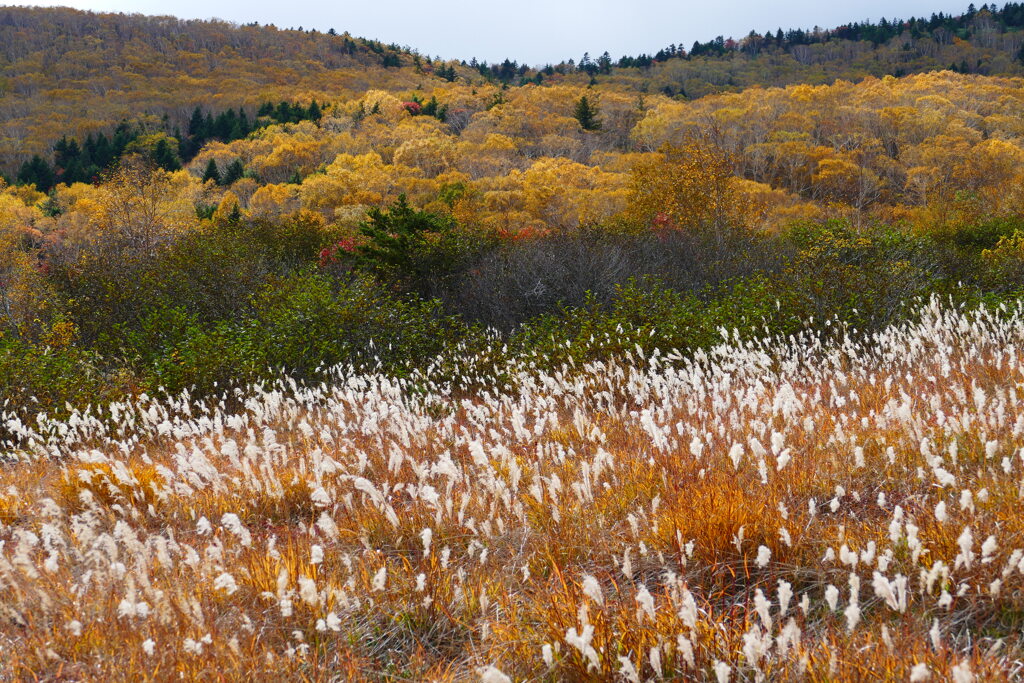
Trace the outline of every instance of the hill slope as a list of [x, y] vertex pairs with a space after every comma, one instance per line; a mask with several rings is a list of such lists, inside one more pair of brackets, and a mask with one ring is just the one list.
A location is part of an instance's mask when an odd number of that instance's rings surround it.
[[825, 84], [837, 79], [858, 80], [866, 76], [899, 76], [945, 69], [967, 74], [996, 75], [1018, 75], [1024, 73], [1020, 50], [1024, 42], [1024, 3], [1006, 3], [1001, 10], [993, 4], [976, 11], [973, 4], [961, 15], [932, 14], [930, 18], [854, 23], [832, 29], [753, 31], [742, 39], [722, 38], [696, 43], [688, 50], [675, 44], [652, 55], [625, 56], [612, 66], [609, 58], [581, 62], [574, 67], [592, 75], [605, 73], [636, 86], [692, 98], [716, 92], [733, 91], [752, 86], [781, 86], [798, 83]]
[[110, 129], [123, 119], [147, 121], [152, 128], [185, 129], [196, 105], [217, 111], [244, 105], [252, 109], [264, 101], [350, 98], [371, 88], [404, 89], [439, 80], [432, 76], [433, 65], [400, 48], [350, 36], [278, 29], [272, 26], [239, 26], [217, 21], [184, 21], [169, 17], [93, 13], [63, 8], [0, 8], [0, 154], [7, 171], [33, 154], [44, 154], [63, 134], [84, 138], [87, 133]]
[[390, 91], [429, 90], [452, 80], [467, 85], [499, 84], [594, 85], [625, 93], [657, 93], [688, 99], [760, 85], [817, 84], [946, 69], [981, 75], [1018, 75], [1024, 73], [1019, 54], [1024, 38], [1024, 5], [1009, 2], [1003, 9], [970, 10], [959, 16], [933, 15], [930, 19], [854, 24], [834, 29], [753, 32], [741, 40], [720, 38], [687, 49], [674, 45], [650, 55], [626, 56], [614, 63], [608, 55], [536, 69], [510, 60], [497, 64], [436, 61], [396, 46], [350, 36], [211, 21], [184, 21], [168, 17], [93, 13], [63, 8], [1, 8], [0, 22], [0, 171], [10, 176], [33, 154], [46, 155], [64, 134], [84, 138], [87, 134], [111, 130], [123, 119], [143, 122], [151, 132], [184, 130], [196, 105], [216, 112], [245, 105], [253, 110], [263, 101], [351, 100], [372, 88]]

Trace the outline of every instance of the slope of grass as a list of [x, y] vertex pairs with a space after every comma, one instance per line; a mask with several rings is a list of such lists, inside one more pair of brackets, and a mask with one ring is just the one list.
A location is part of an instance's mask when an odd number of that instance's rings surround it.
[[915, 323], [887, 329], [865, 341], [800, 338], [724, 344], [685, 360], [668, 353], [632, 354], [546, 374], [512, 363], [509, 384], [462, 396], [425, 376], [400, 380], [337, 371], [330, 383], [304, 387], [289, 381], [234, 391], [236, 410], [181, 397], [112, 405], [110, 419], [77, 412], [68, 421], [10, 425], [28, 445], [0, 466], [0, 677], [85, 680], [482, 679], [487, 680], [818, 679], [1000, 680], [1017, 675], [1023, 651], [1024, 523], [1019, 513], [1024, 435], [1021, 309], [965, 313], [931, 302]]

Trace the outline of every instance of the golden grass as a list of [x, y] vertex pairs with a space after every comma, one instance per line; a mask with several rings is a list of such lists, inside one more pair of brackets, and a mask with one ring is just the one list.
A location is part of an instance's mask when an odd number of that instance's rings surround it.
[[921, 323], [845, 349], [801, 339], [803, 362], [784, 344], [721, 349], [709, 359], [658, 369], [636, 362], [588, 367], [556, 377], [519, 376], [517, 394], [450, 398], [444, 391], [413, 401], [404, 385], [379, 377], [341, 377], [329, 388], [291, 392], [253, 389], [243, 413], [210, 416], [180, 402], [142, 405], [129, 425], [139, 440], [127, 449], [94, 434], [63, 438], [58, 430], [38, 436], [62, 457], [15, 453], [0, 472], [0, 679], [93, 680], [506, 680], [714, 679], [728, 670], [730, 680], [905, 680], [928, 673], [932, 680], [1003, 680], [1017, 676], [1024, 651], [1024, 522], [1019, 512], [1024, 476], [1023, 326], [1016, 317], [966, 316], [931, 307]]

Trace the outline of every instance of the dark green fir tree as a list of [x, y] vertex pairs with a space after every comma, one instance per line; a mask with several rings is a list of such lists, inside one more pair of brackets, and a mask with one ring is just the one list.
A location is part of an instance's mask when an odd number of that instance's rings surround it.
[[587, 131], [595, 131], [600, 130], [602, 124], [598, 116], [597, 103], [584, 95], [576, 103], [573, 116], [579, 123], [582, 128]]

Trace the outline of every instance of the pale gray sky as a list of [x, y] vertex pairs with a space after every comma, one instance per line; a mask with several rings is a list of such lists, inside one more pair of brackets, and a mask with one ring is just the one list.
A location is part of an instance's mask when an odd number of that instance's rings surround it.
[[284, 28], [330, 29], [416, 48], [422, 53], [450, 58], [500, 61], [507, 57], [533, 65], [579, 58], [588, 50], [593, 57], [608, 49], [614, 59], [626, 54], [652, 53], [674, 42], [689, 47], [695, 40], [708, 41], [719, 35], [739, 38], [754, 30], [822, 27], [827, 28], [855, 21], [930, 16], [931, 12], [963, 13], [971, 0], [862, 0], [837, 4], [818, 0], [781, 0], [775, 3], [758, 0], [645, 0], [517, 0], [502, 2], [479, 0], [448, 0], [440, 2], [421, 0], [342, 0], [332, 3], [303, 0], [231, 0], [216, 2], [197, 0], [69, 0], [50, 2], [43, 1], [30, 4], [68, 6], [99, 11], [134, 12], [153, 15], [168, 14], [183, 18], [217, 18], [242, 23], [256, 21]]

